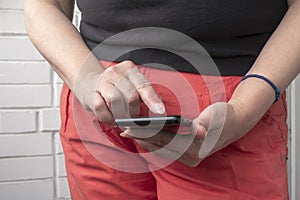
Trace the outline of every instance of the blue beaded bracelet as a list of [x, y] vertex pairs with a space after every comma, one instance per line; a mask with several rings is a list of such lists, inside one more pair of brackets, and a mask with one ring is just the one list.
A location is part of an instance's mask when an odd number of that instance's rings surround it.
[[261, 75], [257, 74], [247, 74], [249, 75], [245, 75], [242, 79], [241, 81], [245, 80], [245, 79], [253, 77], [261, 79], [268, 83], [274, 90], [275, 92], [275, 99], [274, 103], [277, 102], [280, 98], [280, 91], [277, 87], [272, 81], [265, 77]]

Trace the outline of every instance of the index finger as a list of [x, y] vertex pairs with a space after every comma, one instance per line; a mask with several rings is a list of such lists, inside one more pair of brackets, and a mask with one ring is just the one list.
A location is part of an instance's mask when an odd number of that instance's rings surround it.
[[141, 98], [146, 105], [153, 113], [160, 114], [164, 114], [165, 112], [165, 107], [160, 97], [156, 92], [149, 81], [148, 80], [135, 66], [126, 73], [127, 78], [130, 80], [137, 90]]

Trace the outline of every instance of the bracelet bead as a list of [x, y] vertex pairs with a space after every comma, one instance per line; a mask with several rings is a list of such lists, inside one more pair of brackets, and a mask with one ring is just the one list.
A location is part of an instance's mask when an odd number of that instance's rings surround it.
[[278, 101], [280, 98], [280, 91], [276, 85], [270, 80], [264, 76], [257, 74], [247, 74], [249, 75], [245, 75], [241, 80], [242, 81], [246, 80], [244, 79], [255, 77], [253, 78], [258, 78], [265, 81], [266, 82], [272, 87], [275, 92], [275, 99], [274, 103]]

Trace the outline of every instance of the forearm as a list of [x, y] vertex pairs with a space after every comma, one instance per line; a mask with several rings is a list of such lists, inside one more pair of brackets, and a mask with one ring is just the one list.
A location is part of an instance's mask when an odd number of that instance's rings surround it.
[[[24, 2], [25, 20], [28, 34], [34, 44], [41, 53], [53, 67], [58, 74], [71, 89], [73, 89], [76, 79], [82, 64], [90, 53], [89, 50], [85, 44], [76, 28], [71, 23], [73, 13], [74, 1], [72, 0], [59, 1], [51, 0], [44, 0], [40, 1], [34, 0], [25, 0]], [[99, 65], [96, 61], [93, 65]]]
[[[264, 76], [271, 80], [279, 89], [282, 93], [290, 83], [297, 75], [300, 71], [300, 11], [300, 1], [296, 0], [290, 7], [284, 18], [274, 33], [265, 46], [248, 74], [259, 74]], [[275, 93], [271, 86], [264, 81], [256, 78], [250, 78], [240, 83], [240, 84], [235, 91], [229, 103], [233, 103], [238, 106], [237, 110], [245, 115], [243, 117], [247, 123], [248, 129], [252, 128], [256, 122], [257, 122], [273, 103], [275, 99]]]

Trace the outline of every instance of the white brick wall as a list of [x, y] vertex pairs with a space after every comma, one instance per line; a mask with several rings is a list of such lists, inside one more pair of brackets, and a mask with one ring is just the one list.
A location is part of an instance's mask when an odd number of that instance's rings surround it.
[[23, 0], [1, 0], [0, 3], [0, 9], [13, 10], [23, 10]]
[[[45, 62], [13, 62], [4, 61], [0, 62], [0, 84], [50, 84], [51, 73], [49, 64]], [[34, 77], [33, 74], [37, 74]]]
[[28, 157], [20, 158], [22, 157], [13, 158], [9, 158], [1, 159], [0, 162], [0, 172], [1, 170], [0, 179], [2, 181], [16, 181], [20, 180], [41, 179], [48, 179], [52, 177], [53, 177], [53, 168], [48, 166], [53, 166], [53, 158], [52, 156], [48, 156], [46, 157]]
[[54, 131], [59, 129], [60, 125], [60, 118], [59, 109], [57, 108], [52, 108], [50, 109], [44, 109], [40, 111], [40, 130], [43, 131]]
[[0, 29], [2, 33], [12, 33], [12, 34], [16, 33], [20, 34], [20, 33], [24, 34], [26, 32], [23, 18], [23, 13], [22, 11], [18, 11], [12, 10], [14, 11], [6, 10], [5, 10], [0, 13], [0, 19], [7, 22], [11, 22], [9, 23], [1, 23], [0, 25]]
[[4, 158], [5, 157], [20, 157], [41, 156], [52, 155], [54, 149], [51, 140], [52, 142], [52, 133], [42, 134], [34, 133], [30, 133], [32, 134], [12, 134], [0, 135], [0, 157]]
[[56, 199], [56, 198], [53, 192], [54, 191], [54, 187], [53, 182], [52, 180], [45, 179], [45, 180], [23, 181], [14, 182], [0, 183], [0, 189], [1, 199], [6, 200], [32, 200], [30, 199], [39, 200], [51, 200]]
[[[27, 36], [24, 23], [23, 12], [23, 0], [0, 0], [0, 200], [22, 200], [26, 199], [37, 200], [70, 199], [66, 175], [64, 161], [64, 156], [60, 142], [58, 130], [60, 126], [59, 107], [59, 99], [62, 82], [60, 78], [56, 75], [48, 64], [34, 47]], [[77, 12], [74, 22], [77, 26], [79, 17]]]
[[[36, 131], [36, 112], [28, 110], [26, 111], [3, 111], [0, 113], [1, 117], [0, 120], [1, 118], [0, 124], [1, 122], [0, 129], [1, 133], [19, 133], [32, 132]], [[16, 127], [16, 123], [17, 121], [18, 125]]]
[[0, 103], [1, 108], [18, 108], [39, 107], [51, 107], [51, 85], [0, 85], [0, 92], [1, 96]]

